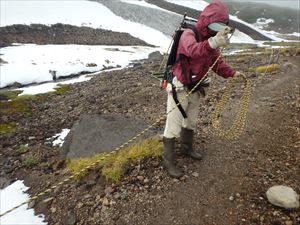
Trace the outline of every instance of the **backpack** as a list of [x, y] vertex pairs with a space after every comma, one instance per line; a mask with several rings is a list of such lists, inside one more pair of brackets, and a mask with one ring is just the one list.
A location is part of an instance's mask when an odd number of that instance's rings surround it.
[[196, 28], [195, 24], [197, 20], [189, 18], [186, 18], [186, 13], [180, 25], [176, 30], [173, 36], [173, 41], [169, 55], [166, 65], [162, 84], [162, 88], [166, 89], [166, 88], [169, 82], [172, 86], [172, 92], [173, 98], [179, 110], [185, 119], [187, 116], [177, 97], [176, 89], [172, 83], [173, 77], [174, 77], [171, 70], [173, 66], [180, 62], [181, 65], [183, 74], [184, 74], [186, 80], [191, 82], [187, 85], [189, 89], [191, 89], [189, 86], [194, 84], [191, 83], [192, 79], [190, 78], [191, 74], [188, 75], [182, 63], [183, 59], [186, 58], [189, 65], [189, 57], [185, 56], [186, 55], [181, 54], [178, 59], [176, 59], [179, 42], [180, 39], [183, 33], [186, 29], [190, 29], [194, 32], [195, 36], [197, 42], [201, 41], [200, 40], [199, 34]]
[[[162, 85], [163, 88], [166, 89], [167, 83], [172, 83], [173, 76], [171, 72], [172, 67], [178, 63], [182, 63], [183, 58], [187, 58], [187, 59], [189, 63], [189, 58], [183, 54], [176, 60], [177, 53], [179, 42], [180, 39], [183, 33], [186, 29], [190, 29], [194, 32], [197, 43], [198, 41], [199, 43], [200, 39], [198, 31], [196, 28], [195, 24], [197, 23], [197, 20], [190, 18], [186, 18], [186, 13], [180, 25], [175, 31], [173, 36], [173, 40], [170, 52], [167, 61], [164, 74]], [[182, 66], [182, 70], [187, 81], [188, 80], [189, 80], [186, 73], [184, 68]]]

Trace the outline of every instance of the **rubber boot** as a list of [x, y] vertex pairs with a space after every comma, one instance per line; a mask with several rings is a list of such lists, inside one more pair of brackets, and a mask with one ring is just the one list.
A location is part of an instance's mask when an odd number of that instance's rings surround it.
[[175, 143], [175, 138], [167, 138], [163, 137], [164, 150], [162, 158], [163, 158], [163, 166], [167, 171], [171, 177], [175, 178], [179, 178], [183, 176], [183, 172], [181, 169], [177, 168], [174, 161]]
[[193, 130], [188, 129], [186, 128], [182, 128], [181, 131], [181, 147], [180, 152], [185, 155], [189, 156], [193, 159], [197, 160], [201, 160], [202, 158], [201, 154], [198, 153], [193, 150]]

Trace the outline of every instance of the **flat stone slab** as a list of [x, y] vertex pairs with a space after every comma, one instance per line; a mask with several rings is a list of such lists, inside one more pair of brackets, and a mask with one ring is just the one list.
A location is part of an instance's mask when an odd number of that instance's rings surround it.
[[[113, 150], [121, 145], [143, 130], [148, 127], [147, 123], [141, 119], [112, 115], [83, 115], [73, 126], [68, 134], [62, 147], [61, 154], [62, 159], [74, 159], [82, 157], [88, 157], [93, 156], [98, 153], [105, 152], [109, 152]], [[154, 131], [149, 131], [140, 137], [131, 144], [154, 135]]]

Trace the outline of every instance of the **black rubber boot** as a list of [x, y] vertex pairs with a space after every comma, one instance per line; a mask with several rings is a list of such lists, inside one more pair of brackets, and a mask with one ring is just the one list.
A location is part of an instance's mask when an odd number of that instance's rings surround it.
[[175, 142], [175, 138], [167, 138], [163, 137], [164, 150], [162, 158], [163, 158], [163, 166], [168, 172], [171, 177], [175, 178], [179, 178], [183, 176], [183, 171], [180, 169], [176, 167], [174, 160]]
[[182, 128], [181, 131], [181, 148], [180, 150], [182, 154], [189, 156], [193, 159], [197, 160], [201, 160], [202, 158], [201, 154], [198, 153], [193, 150], [193, 130], [188, 129], [186, 128]]

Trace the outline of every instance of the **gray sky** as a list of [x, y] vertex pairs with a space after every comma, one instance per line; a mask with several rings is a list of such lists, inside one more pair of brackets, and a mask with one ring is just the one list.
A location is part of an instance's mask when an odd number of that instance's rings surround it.
[[[300, 12], [300, 0], [247, 0], [246, 2], [256, 2], [268, 4], [276, 6], [286, 7], [291, 8], [298, 9]], [[246, 1], [244, 0], [222, 0], [225, 2], [230, 2], [235, 1], [240, 2], [244, 2]]]

